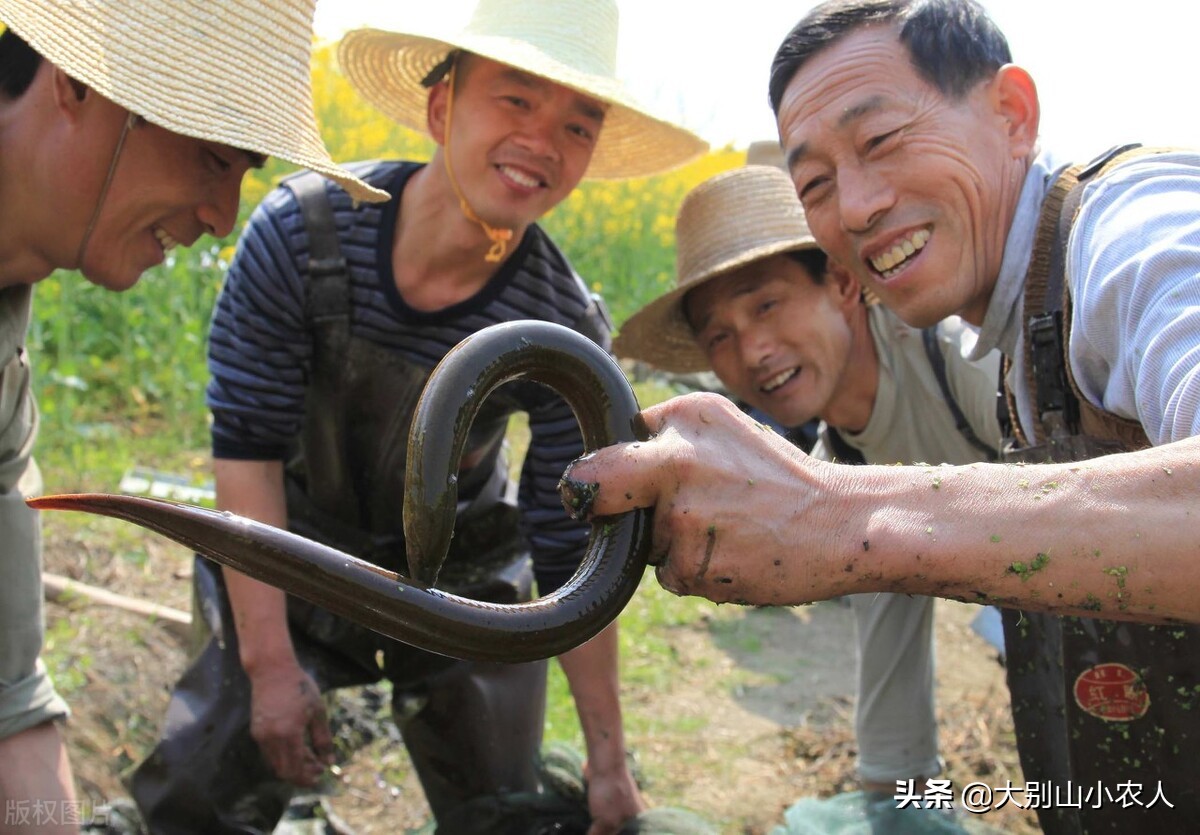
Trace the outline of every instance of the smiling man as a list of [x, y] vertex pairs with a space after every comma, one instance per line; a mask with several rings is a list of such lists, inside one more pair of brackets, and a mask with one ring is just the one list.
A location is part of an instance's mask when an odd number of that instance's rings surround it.
[[[409, 425], [426, 377], [447, 351], [485, 325], [535, 318], [573, 327], [607, 348], [610, 325], [586, 286], [536, 221], [570, 194], [583, 177], [647, 176], [701, 154], [703, 142], [638, 110], [614, 76], [618, 15], [612, 0], [484, 0], [463, 31], [415, 34], [366, 29], [349, 33], [338, 50], [342, 71], [367, 100], [407, 127], [427, 131], [438, 144], [430, 162], [362, 162], [351, 169], [391, 197], [384, 206], [356, 206], [346, 191], [303, 176], [270, 193], [250, 220], [214, 315], [210, 357], [216, 490], [219, 507], [296, 531], [393, 570], [407, 571], [400, 510]], [[132, 792], [153, 832], [271, 832], [295, 786], [313, 786], [331, 762], [332, 748], [321, 692], [385, 678], [392, 682], [393, 712], [434, 816], [442, 822], [474, 797], [536, 790], [535, 764], [544, 718], [546, 666], [458, 662], [391, 641], [242, 575], [199, 559], [195, 576], [201, 610], [215, 634], [176, 688], [160, 745], [133, 775]], [[507, 603], [529, 598], [533, 578], [543, 595], [572, 577], [585, 550], [588, 529], [565, 517], [557, 500], [556, 481], [583, 444], [569, 406], [546, 388], [528, 384], [510, 386], [490, 398], [471, 433], [459, 478], [460, 518], [441, 582], [459, 595]], [[587, 746], [588, 800], [595, 835], [614, 831], [645, 808], [627, 765], [618, 693], [616, 626], [559, 659], [571, 687]], [[510, 413], [527, 412], [532, 436], [519, 488], [510, 489], [502, 442]]]
[[[1072, 785], [1097, 787], [1090, 805], [1073, 799], [1038, 807], [1046, 832], [1177, 830], [1200, 810], [1194, 693], [1200, 692], [1200, 629], [1177, 621], [1200, 622], [1200, 524], [1192, 510], [1200, 476], [1200, 154], [1117, 150], [1077, 166], [1038, 146], [1039, 101], [1032, 77], [1012, 61], [1004, 36], [974, 0], [841, 0], [816, 7], [786, 38], [773, 64], [770, 90], [789, 167], [817, 242], [910, 324], [923, 325], [956, 312], [981, 330], [976, 352], [998, 347], [1013, 361], [1006, 380], [1013, 437], [1007, 464], [926, 470], [828, 467], [760, 437], [733, 412], [705, 398], [680, 399], [646, 415], [659, 438], [641, 447], [606, 450], [572, 468], [572, 479], [601, 483], [595, 514], [655, 505], [660, 580], [670, 587], [728, 601], [799, 602], [849, 591], [907, 591], [1004, 604], [1010, 688], [1026, 779], [1069, 793]], [[737, 509], [709, 510], [749, 477], [759, 486]], [[717, 451], [740, 445], [751, 449], [735, 463]], [[1140, 802], [1120, 802], [1121, 786], [1136, 786]], [[728, 532], [712, 543], [701, 524]]]
[[[236, 219], [242, 176], [270, 154], [332, 176], [363, 200], [385, 196], [334, 165], [319, 138], [312, 109], [308, 68], [313, 3], [159, 0], [72, 3], [0, 0], [0, 515], [2, 587], [0, 591], [0, 798], [8, 803], [0, 830], [7, 832], [19, 803], [39, 804], [38, 832], [77, 831], [72, 774], [55, 722], [68, 715], [39, 658], [43, 634], [40, 526], [23, 499], [41, 491], [41, 477], [31, 455], [37, 422], [24, 343], [34, 285], [56, 269], [78, 270], [90, 282], [113, 291], [127, 289], [177, 245], [190, 245], [203, 234], [229, 235]], [[210, 43], [196, 39], [196, 31], [212, 32]], [[253, 52], [236, 46], [247, 41], [260, 43]]]
[[[888, 464], [917, 461], [967, 463], [993, 458], [1001, 433], [989, 394], [994, 392], [1000, 356], [991, 352], [975, 363], [964, 359], [975, 338], [957, 319], [919, 332], [879, 305], [865, 303], [858, 280], [830, 262], [812, 239], [789, 176], [775, 167], [749, 166], [711, 177], [686, 196], [676, 221], [677, 287], [645, 306], [623, 325], [613, 348], [619, 356], [640, 360], [677, 374], [713, 370], [730, 394], [788, 430], [820, 417], [823, 433], [812, 453], [817, 459]], [[857, 767], [864, 790], [892, 795], [899, 780], [919, 786], [941, 771], [934, 700], [933, 598], [921, 596], [869, 593], [850, 596], [857, 627], [858, 692], [856, 705]]]

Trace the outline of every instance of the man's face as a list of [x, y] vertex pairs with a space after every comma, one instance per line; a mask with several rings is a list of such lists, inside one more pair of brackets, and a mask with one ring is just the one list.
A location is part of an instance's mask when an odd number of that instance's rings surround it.
[[686, 296], [685, 309], [700, 349], [705, 353], [714, 372], [737, 398], [763, 411], [785, 427], [796, 427], [823, 413], [843, 383], [851, 356], [852, 332], [849, 322], [850, 311], [858, 304], [856, 287], [849, 293], [846, 283], [829, 274], [823, 284], [817, 284], [805, 267], [785, 255], [774, 255], [701, 285]]
[[[1025, 129], [1012, 131], [1013, 103], [1000, 87], [1013, 79], [1002, 71], [992, 80], [980, 83], [959, 100], [947, 98], [917, 73], [893, 26], [857, 29], [809, 60], [790, 82], [781, 101], [778, 123], [790, 170], [813, 234], [829, 256], [844, 265], [912, 326], [924, 327], [956, 312], [980, 325], [999, 272], [1005, 240], [1033, 141]], [[1028, 92], [1033, 94], [1033, 137], [1036, 133], [1036, 95], [1029, 81]]]
[[[109, 189], [103, 201], [79, 268], [90, 281], [107, 289], [124, 290], [135, 284], [144, 271], [162, 262], [167, 252], [176, 245], [189, 246], [205, 233], [223, 237], [232, 231], [237, 215], [241, 180], [253, 162], [250, 155], [227, 146], [180, 135], [143, 121], [129, 130]], [[98, 201], [121, 127], [128, 115], [124, 110], [108, 102], [97, 117], [103, 122], [89, 148], [88, 181], [81, 190], [91, 199], [80, 201], [80, 236]]]
[[437, 141], [444, 146], [460, 186], [476, 214], [493, 226], [519, 228], [535, 221], [568, 196], [585, 174], [603, 124], [605, 106], [596, 100], [546, 80], [478, 56], [466, 56], [460, 64], [451, 118], [449, 143], [444, 132], [446, 84], [436, 86], [431, 97], [431, 128]]

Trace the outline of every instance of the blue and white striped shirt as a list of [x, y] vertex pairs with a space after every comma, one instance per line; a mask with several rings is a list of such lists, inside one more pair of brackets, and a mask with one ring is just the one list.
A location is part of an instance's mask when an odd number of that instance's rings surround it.
[[[273, 190], [254, 212], [241, 239], [215, 310], [209, 348], [210, 381], [206, 397], [213, 414], [213, 453], [215, 458], [249, 460], [283, 460], [303, 421], [314, 340], [305, 323], [305, 286], [309, 243], [299, 205], [289, 189]], [[539, 227], [531, 225], [511, 257], [484, 288], [472, 298], [439, 311], [422, 313], [407, 306], [395, 286], [391, 257], [400, 194], [409, 176], [421, 166], [415, 163], [375, 162], [349, 166], [357, 175], [393, 195], [388, 203], [355, 205], [343, 190], [328, 185], [340, 245], [350, 274], [352, 305], [350, 324], [352, 334], [394, 351], [409, 361], [431, 369], [459, 341], [488, 325], [520, 319], [540, 319], [578, 329], [590, 301], [589, 293], [564, 256]], [[543, 595], [564, 583], [577, 567], [587, 540], [587, 528], [565, 516], [556, 485], [566, 465], [583, 451], [581, 437], [570, 406], [551, 390], [534, 384], [513, 388], [530, 420], [531, 441], [522, 472], [519, 495], [523, 529], [531, 544], [539, 587]], [[608, 329], [603, 330], [603, 348], [609, 349]]]

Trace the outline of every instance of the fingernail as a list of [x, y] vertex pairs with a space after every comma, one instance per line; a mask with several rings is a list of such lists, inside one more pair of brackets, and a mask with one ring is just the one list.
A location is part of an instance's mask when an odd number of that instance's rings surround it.
[[564, 507], [572, 519], [583, 520], [589, 518], [600, 484], [596, 482], [585, 482], [571, 478], [569, 469], [559, 482], [559, 489]]
[[654, 437], [654, 433], [646, 422], [643, 413], [639, 412], [632, 418], [632, 430], [635, 437], [641, 441], [647, 441]]

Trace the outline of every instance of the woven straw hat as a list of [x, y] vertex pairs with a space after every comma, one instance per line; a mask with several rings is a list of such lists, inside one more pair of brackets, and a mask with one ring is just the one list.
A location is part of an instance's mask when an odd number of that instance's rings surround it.
[[425, 133], [427, 93], [421, 82], [454, 49], [477, 54], [565, 86], [611, 105], [586, 175], [595, 179], [647, 176], [677, 167], [708, 150], [705, 142], [689, 132], [645, 113], [616, 77], [618, 13], [614, 0], [480, 0], [469, 23], [461, 31], [447, 32], [403, 33], [364, 28], [347, 33], [337, 53], [343, 73], [364, 98], [386, 115], [406, 126]]
[[767, 165], [786, 170], [786, 163], [783, 150], [778, 140], [759, 140], [751, 143], [747, 150], [745, 165]]
[[47, 60], [107, 98], [152, 123], [176, 133], [282, 159], [316, 171], [341, 184], [356, 200], [385, 201], [389, 195], [364, 183], [333, 163], [318, 132], [312, 102], [310, 69], [314, 0], [0, 0], [0, 18]]
[[697, 345], [683, 310], [684, 295], [702, 284], [769, 256], [791, 251], [817, 248], [790, 177], [777, 167], [750, 165], [714, 176], [697, 187], [683, 200], [676, 222], [676, 287], [644, 307], [625, 322], [614, 342], [614, 352], [621, 357], [644, 361], [670, 372], [687, 373], [710, 369], [707, 358]]

